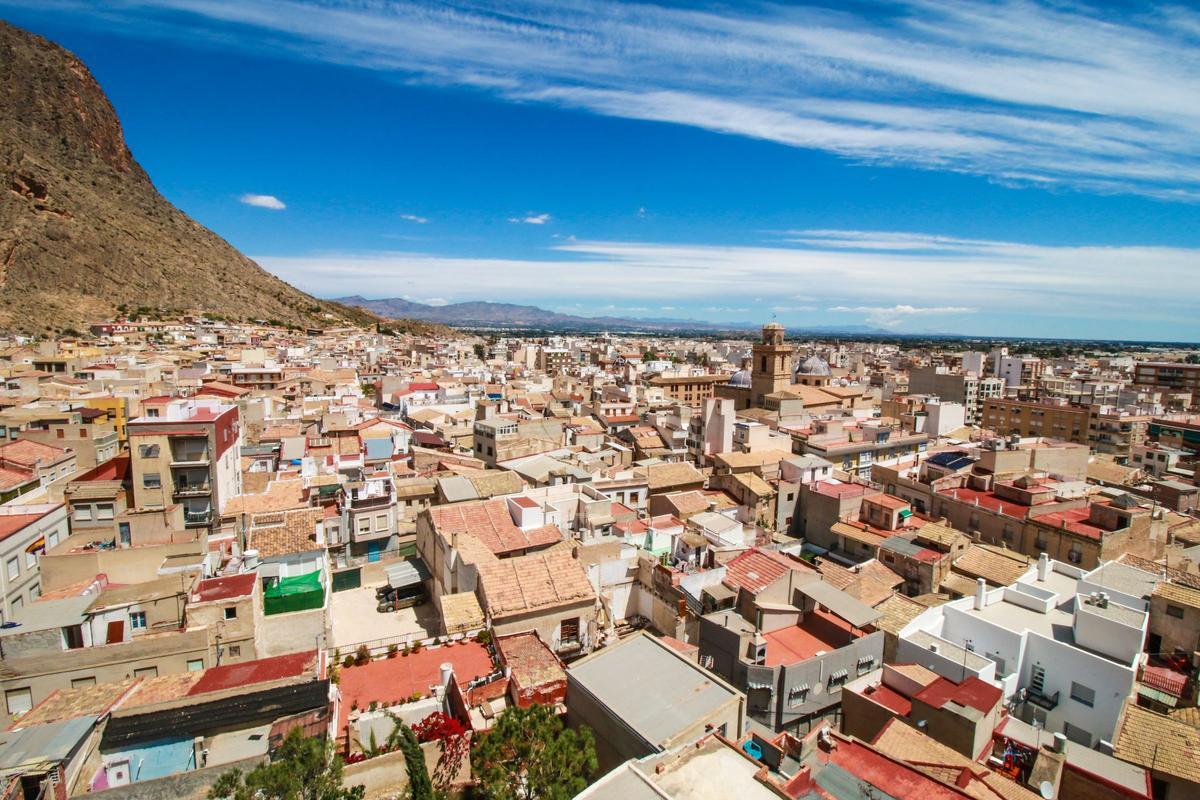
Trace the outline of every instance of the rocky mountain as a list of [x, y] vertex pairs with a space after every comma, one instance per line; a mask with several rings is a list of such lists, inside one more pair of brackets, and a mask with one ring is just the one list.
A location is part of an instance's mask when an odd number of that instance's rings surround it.
[[[437, 306], [410, 301], [402, 298], [370, 299], [355, 295], [336, 299], [338, 303], [367, 310], [384, 318], [402, 317], [462, 327], [533, 328], [568, 331], [631, 330], [663, 332], [672, 331], [752, 331], [761, 326], [761, 322], [742, 321], [719, 324], [688, 319], [639, 319], [619, 317], [588, 317], [558, 313], [534, 306], [489, 302], [463, 302]], [[860, 335], [876, 335], [889, 333], [881, 329], [859, 325], [790, 329], [792, 333]]]
[[237, 320], [262, 319], [309, 327], [322, 327], [337, 323], [370, 324], [378, 320], [372, 314], [311, 297], [262, 269], [216, 234], [185, 215], [159, 193], [127, 147], [116, 112], [89, 70], [76, 56], [48, 40], [0, 21], [0, 329], [49, 334], [112, 316], [117, 306], [173, 311], [205, 311]]

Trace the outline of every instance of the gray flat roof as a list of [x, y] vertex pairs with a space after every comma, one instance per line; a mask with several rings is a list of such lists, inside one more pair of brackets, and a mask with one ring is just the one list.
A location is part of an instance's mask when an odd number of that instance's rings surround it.
[[66, 758], [92, 730], [97, 720], [95, 715], [87, 715], [42, 725], [38, 725], [12, 731], [0, 731], [0, 775], [19, 772], [24, 769], [59, 762]]
[[856, 627], [861, 628], [878, 620], [882, 614], [854, 597], [823, 581], [811, 581], [798, 587], [798, 591], [807, 596]]
[[79, 624], [84, 621], [86, 611], [97, 599], [97, 595], [80, 595], [80, 596], [51, 600], [41, 600], [27, 605], [14, 614], [11, 621], [19, 624], [9, 627], [0, 628], [0, 637], [13, 636], [36, 631], [58, 628]]
[[738, 694], [713, 675], [672, 651], [667, 645], [657, 642], [648, 634], [641, 634], [571, 665], [567, 670], [569, 677], [652, 745], [660, 746], [681, 731], [714, 712]]

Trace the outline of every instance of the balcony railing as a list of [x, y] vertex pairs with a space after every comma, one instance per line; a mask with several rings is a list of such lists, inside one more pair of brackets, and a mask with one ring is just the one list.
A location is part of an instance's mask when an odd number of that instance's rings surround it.
[[174, 495], [177, 497], [187, 497], [204, 496], [211, 493], [211, 488], [209, 482], [197, 483], [178, 482], [174, 484]]
[[1050, 695], [1046, 695], [1031, 689], [1027, 693], [1026, 701], [1047, 711], [1051, 711], [1055, 709], [1059, 702], [1060, 692], [1056, 691]]
[[210, 524], [212, 516], [210, 511], [197, 512], [185, 511], [184, 516], [185, 525], [190, 526], [197, 526]]

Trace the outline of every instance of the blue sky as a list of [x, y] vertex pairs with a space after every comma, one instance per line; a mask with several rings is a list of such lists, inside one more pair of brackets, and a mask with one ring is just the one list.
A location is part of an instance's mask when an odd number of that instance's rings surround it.
[[117, 106], [131, 149], [167, 197], [278, 275], [317, 295], [403, 296], [427, 302], [494, 300], [535, 304], [571, 313], [736, 321], [776, 318], [788, 325], [866, 324], [906, 332], [1200, 340], [1200, 14], [1180, 6], [1098, 7], [1011, 2], [664, 5], [585, 2], [453, 4], [187, 0], [0, 2], [0, 16], [51, 38], [82, 56]]

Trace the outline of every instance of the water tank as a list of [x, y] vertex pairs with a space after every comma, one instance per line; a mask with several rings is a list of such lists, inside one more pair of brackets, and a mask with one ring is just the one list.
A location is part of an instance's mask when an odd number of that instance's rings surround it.
[[260, 552], [256, 549], [247, 549], [243, 555], [243, 564], [246, 571], [256, 570], [260, 563]]

